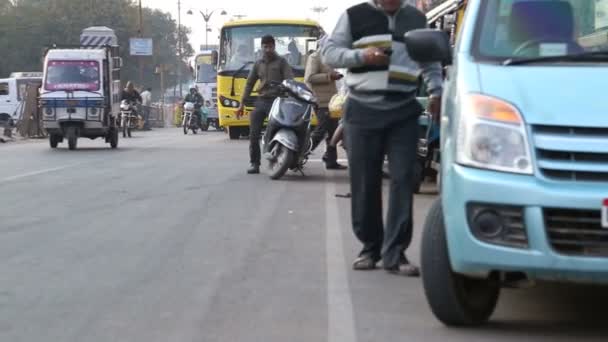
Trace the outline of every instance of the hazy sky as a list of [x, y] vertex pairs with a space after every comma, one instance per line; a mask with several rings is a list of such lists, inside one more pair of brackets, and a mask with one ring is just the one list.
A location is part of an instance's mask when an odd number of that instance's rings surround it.
[[[303, 19], [307, 18], [318, 20], [317, 15], [310, 10], [313, 6], [318, 5], [329, 8], [321, 17], [321, 25], [330, 33], [341, 13], [347, 8], [365, 0], [245, 0], [228, 0], [218, 1], [182, 0], [182, 24], [192, 29], [193, 33], [190, 38], [195, 51], [205, 42], [204, 21], [197, 9], [201, 10], [219, 8], [224, 9], [228, 12], [228, 16], [219, 16], [221, 10], [214, 14], [210, 22], [210, 26], [214, 31], [209, 34], [209, 44], [217, 43], [218, 30], [224, 22], [230, 19], [232, 15], [246, 15], [250, 18], [288, 18]], [[142, 6], [156, 8], [171, 12], [173, 16], [177, 19], [177, 0], [142, 0]], [[189, 8], [195, 9], [194, 15], [185, 15]], [[223, 6], [214, 6], [219, 4]]]

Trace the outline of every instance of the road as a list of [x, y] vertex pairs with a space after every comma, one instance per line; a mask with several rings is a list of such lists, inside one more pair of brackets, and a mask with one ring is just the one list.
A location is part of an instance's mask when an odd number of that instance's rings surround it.
[[[112, 151], [100, 141], [79, 141], [80, 150], [68, 151], [65, 145], [52, 151], [46, 142], [15, 143], [0, 145], [0, 341], [14, 342], [27, 341], [238, 341], [293, 342], [436, 341], [572, 341], [576, 339], [606, 341], [608, 333], [605, 317], [608, 300], [607, 288], [545, 284], [530, 290], [506, 290], [491, 324], [481, 329], [447, 329], [436, 321], [426, 304], [420, 279], [404, 278], [377, 271], [357, 273], [349, 268], [359, 246], [350, 232], [349, 201], [334, 195], [349, 192], [345, 172], [326, 172], [318, 160], [311, 160], [305, 177], [294, 174], [280, 181], [270, 181], [265, 175], [247, 176], [247, 141], [229, 141], [224, 134], [216, 132], [185, 136], [176, 128], [136, 133], [132, 140], [121, 139], [119, 150]], [[418, 264], [420, 228], [434, 196], [432, 187], [416, 198], [416, 235], [409, 256]]]

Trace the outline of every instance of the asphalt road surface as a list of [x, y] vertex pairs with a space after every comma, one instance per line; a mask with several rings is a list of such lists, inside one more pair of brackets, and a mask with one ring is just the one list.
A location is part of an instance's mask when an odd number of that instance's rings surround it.
[[[53, 341], [173, 341], [356, 342], [371, 341], [608, 341], [608, 292], [606, 287], [543, 284], [532, 290], [505, 290], [491, 324], [479, 329], [447, 329], [437, 322], [427, 306], [419, 278], [404, 278], [377, 271], [357, 273], [350, 269], [359, 247], [350, 230], [349, 200], [334, 196], [349, 192], [346, 172], [326, 172], [319, 161], [320, 153], [307, 165], [306, 177], [294, 173], [280, 181], [271, 181], [266, 175], [247, 176], [247, 141], [229, 141], [226, 134], [215, 132], [184, 136], [177, 128], [136, 133], [132, 140], [121, 139], [119, 150], [111, 150], [101, 141], [80, 141], [78, 151], [68, 151], [64, 143], [56, 150], [49, 149], [47, 141], [0, 144], [0, 341], [12, 342]], [[435, 194], [432, 186], [416, 199], [416, 235], [409, 257], [418, 264], [420, 228]]]

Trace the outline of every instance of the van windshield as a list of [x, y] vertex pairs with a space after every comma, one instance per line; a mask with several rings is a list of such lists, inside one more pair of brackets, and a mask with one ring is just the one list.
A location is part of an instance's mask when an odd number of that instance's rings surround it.
[[77, 90], [96, 91], [100, 89], [100, 70], [98, 61], [58, 61], [50, 60], [47, 65], [47, 70], [45, 80], [45, 89], [53, 91], [62, 90], [69, 90], [73, 91]]
[[477, 24], [474, 46], [474, 56], [479, 59], [502, 61], [509, 59], [560, 56], [571, 55], [594, 51], [608, 51], [608, 0], [497, 0], [482, 2]]

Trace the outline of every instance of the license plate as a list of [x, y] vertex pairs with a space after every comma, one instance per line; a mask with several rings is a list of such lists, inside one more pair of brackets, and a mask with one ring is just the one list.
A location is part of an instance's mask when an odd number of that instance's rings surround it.
[[78, 103], [78, 101], [76, 100], [66, 100], [66, 103], [67, 107], [75, 107]]
[[602, 221], [602, 226], [604, 229], [608, 229], [608, 199], [605, 199], [603, 202], [601, 219]]

